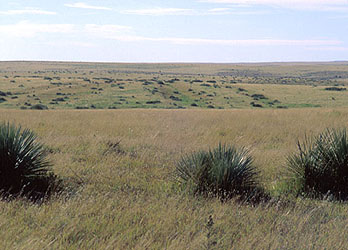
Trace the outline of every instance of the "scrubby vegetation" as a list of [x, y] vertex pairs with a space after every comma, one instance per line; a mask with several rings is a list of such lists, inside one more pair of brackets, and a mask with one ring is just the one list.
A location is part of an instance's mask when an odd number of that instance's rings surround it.
[[251, 198], [259, 188], [257, 181], [258, 172], [253, 164], [253, 158], [245, 148], [236, 148], [235, 146], [231, 146], [219, 144], [219, 146], [213, 149], [206, 151], [199, 151], [192, 154], [184, 156], [177, 164], [176, 175], [180, 182], [184, 184], [196, 194], [211, 195], [217, 196], [223, 200], [236, 196], [240, 196], [243, 198]]
[[288, 158], [288, 168], [290, 172], [291, 182], [293, 183], [293, 187], [298, 193], [318, 197], [331, 197], [342, 200], [348, 199], [348, 141], [346, 129], [329, 129], [313, 138], [308, 138], [302, 143], [298, 142], [298, 152]]
[[326, 87], [325, 90], [330, 91], [346, 91], [346, 88], [340, 87]]
[[318, 63], [306, 64], [249, 64], [245, 65], [231, 64], [168, 64], [164, 67], [160, 64], [75, 63], [67, 63], [47, 62], [43, 63], [31, 62], [0, 62], [0, 108], [21, 109], [36, 109], [40, 104], [49, 109], [77, 109], [81, 107], [92, 109], [156, 108], [165, 109], [172, 109], [195, 108], [194, 103], [201, 108], [231, 109], [254, 108], [275, 109], [279, 106], [286, 108], [325, 107], [348, 107], [346, 100], [346, 85], [348, 85], [348, 75], [345, 63], [322, 64]]
[[23, 196], [32, 200], [37, 200], [48, 196], [54, 191], [58, 189], [59, 183], [56, 176], [50, 171], [51, 164], [47, 159], [47, 153], [44, 146], [41, 143], [37, 142], [37, 137], [33, 132], [27, 129], [23, 129], [12, 124], [6, 123], [0, 123], [0, 190], [4, 197], [12, 197]]

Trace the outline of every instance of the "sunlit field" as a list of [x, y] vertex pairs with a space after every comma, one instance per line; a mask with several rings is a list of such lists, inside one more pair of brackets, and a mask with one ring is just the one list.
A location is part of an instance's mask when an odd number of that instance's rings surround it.
[[285, 198], [258, 205], [244, 204], [233, 200], [223, 203], [214, 198], [195, 197], [184, 191], [174, 178], [175, 164], [183, 154], [216, 146], [219, 142], [249, 147], [254, 157], [255, 164], [261, 172], [261, 184], [276, 198], [278, 185], [282, 179], [286, 156], [297, 149], [296, 142], [307, 134], [316, 134], [330, 127], [346, 127], [348, 120], [348, 109], [296, 109], [188, 110], [146, 110], [142, 109], [108, 110], [25, 110], [1, 109], [0, 114], [1, 120], [13, 122], [36, 132], [41, 140], [50, 150], [49, 158], [54, 165], [53, 170], [69, 184], [68, 192], [56, 196], [40, 205], [21, 199], [0, 202], [2, 248], [31, 249], [123, 249], [128, 248], [147, 249], [278, 249], [282, 248], [315, 249], [321, 248], [340, 249], [347, 248], [347, 218], [348, 206], [344, 203], [297, 198]]
[[[288, 156], [298, 150], [298, 142], [332, 128], [347, 128], [348, 119], [347, 64], [341, 63], [234, 64], [119, 64], [32, 62], [0, 62], [0, 121], [27, 128], [36, 133], [39, 141], [44, 144], [54, 173], [63, 181], [63, 190], [39, 202], [33, 202], [24, 198], [4, 199], [0, 203], [1, 229], [0, 236], [2, 249], [261, 249], [346, 249], [348, 233], [347, 224], [348, 208], [346, 202], [335, 201], [329, 197], [321, 200], [294, 196], [284, 192]], [[195, 152], [214, 148], [220, 144], [245, 147], [252, 155], [258, 173], [258, 183], [271, 199], [258, 203], [243, 202], [234, 198], [223, 202], [218, 198], [193, 194], [178, 181], [175, 170], [181, 158]]]
[[287, 250], [348, 249], [348, 0], [212, 0], [112, 1], [84, 0], [48, 1], [0, 0], [0, 250], [129, 250], [260, 250]]

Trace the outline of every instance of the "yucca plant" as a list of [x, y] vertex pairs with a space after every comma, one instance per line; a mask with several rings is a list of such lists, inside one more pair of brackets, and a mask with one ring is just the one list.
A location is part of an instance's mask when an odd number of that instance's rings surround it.
[[348, 199], [348, 143], [346, 129], [327, 129], [326, 131], [311, 139], [307, 138], [303, 143], [298, 142], [298, 152], [288, 157], [288, 168], [290, 175], [290, 181], [297, 192], [317, 197], [332, 196], [337, 199]]
[[50, 170], [51, 165], [47, 158], [47, 152], [42, 144], [37, 141], [37, 137], [33, 132], [28, 129], [23, 129], [12, 124], [8, 123], [0, 123], [0, 189], [2, 194], [7, 197], [11, 196], [16, 197], [21, 195], [34, 200], [41, 198], [50, 193], [53, 189], [57, 187], [56, 177]]
[[214, 195], [223, 199], [230, 198], [234, 196], [250, 196], [258, 190], [257, 179], [258, 172], [254, 166], [252, 157], [247, 149], [219, 144], [219, 146], [211, 150], [195, 152], [192, 154], [184, 156], [177, 164], [176, 171], [177, 180], [192, 189], [195, 194]]

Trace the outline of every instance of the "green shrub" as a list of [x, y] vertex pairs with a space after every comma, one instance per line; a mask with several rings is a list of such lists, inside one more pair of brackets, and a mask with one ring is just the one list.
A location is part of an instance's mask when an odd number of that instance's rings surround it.
[[46, 110], [49, 108], [45, 105], [41, 104], [36, 104], [32, 106], [31, 109], [38, 110]]
[[47, 158], [47, 152], [42, 144], [37, 142], [37, 137], [33, 132], [28, 129], [21, 130], [23, 128], [7, 123], [0, 123], [0, 189], [3, 196], [8, 197], [14, 197], [23, 196], [33, 200], [37, 200], [43, 198], [48, 195], [53, 191], [58, 189], [58, 182], [56, 177], [50, 170], [51, 165]]
[[289, 170], [290, 178], [289, 185], [298, 194], [304, 194], [319, 198], [323, 198], [329, 196], [341, 200], [346, 200], [348, 197], [348, 143], [346, 129], [327, 129], [326, 131], [313, 138], [308, 138], [302, 143], [298, 142], [298, 152], [288, 157], [287, 169]]
[[219, 146], [212, 150], [195, 152], [194, 154], [184, 156], [177, 164], [176, 171], [176, 175], [179, 181], [193, 190], [194, 194], [213, 195], [219, 197], [222, 199], [230, 198], [234, 196], [244, 197], [251, 196], [260, 191], [261, 189], [257, 187], [257, 177], [258, 173], [256, 169], [253, 165], [253, 158], [245, 148], [238, 148], [231, 146], [223, 145], [219, 144]]

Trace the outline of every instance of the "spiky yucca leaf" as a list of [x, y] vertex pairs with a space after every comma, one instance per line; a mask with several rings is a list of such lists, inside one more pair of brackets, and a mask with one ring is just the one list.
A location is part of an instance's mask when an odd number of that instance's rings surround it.
[[293, 155], [288, 158], [288, 166], [293, 182], [297, 182], [298, 191], [300, 192], [318, 196], [332, 195], [338, 199], [346, 199], [348, 196], [348, 143], [346, 129], [329, 129], [310, 140], [308, 139], [303, 143], [298, 143], [299, 147], [299, 152]]
[[209, 182], [208, 184], [210, 167], [211, 165], [209, 157], [207, 153], [203, 151], [199, 151], [194, 153], [190, 155], [183, 156], [177, 164], [176, 171], [176, 175], [178, 178], [179, 182], [184, 183], [182, 184], [188, 185], [196, 192], [202, 193], [209, 191]]
[[219, 146], [209, 152], [212, 163], [211, 173], [210, 175], [212, 179], [211, 182], [215, 184], [214, 190], [222, 195], [225, 193], [229, 194], [232, 193], [240, 194], [252, 190], [256, 185], [256, 179], [257, 171], [253, 165], [253, 161], [251, 156], [248, 151], [244, 148], [238, 148], [219, 144]]
[[47, 152], [42, 144], [37, 141], [37, 137], [33, 132], [28, 129], [23, 129], [12, 124], [8, 123], [0, 123], [0, 190], [5, 194], [10, 194], [16, 196], [20, 194], [34, 196], [47, 192], [55, 177], [50, 171], [51, 164], [47, 159]]
[[245, 148], [235, 148], [237, 147], [219, 144], [219, 146], [213, 150], [196, 152], [190, 155], [185, 156], [177, 163], [176, 174], [180, 182], [181, 182], [192, 187], [195, 193], [206, 194], [212, 194], [223, 198], [228, 198], [237, 195], [245, 195], [254, 191], [257, 186], [257, 175], [258, 173], [253, 165], [253, 161], [251, 156]]

